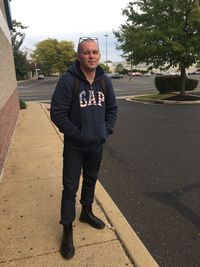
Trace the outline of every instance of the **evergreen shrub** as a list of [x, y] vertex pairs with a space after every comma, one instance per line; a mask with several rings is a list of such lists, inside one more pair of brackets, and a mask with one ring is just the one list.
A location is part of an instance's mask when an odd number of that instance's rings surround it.
[[[156, 76], [154, 82], [156, 88], [160, 93], [179, 92], [180, 90], [181, 81], [181, 77], [178, 75], [164, 75], [160, 76]], [[188, 91], [194, 90], [197, 86], [198, 84], [198, 80], [195, 79], [191, 79], [186, 77], [186, 86], [185, 90]]]
[[22, 100], [20, 98], [19, 102], [20, 106], [20, 109], [26, 109], [27, 108], [27, 104]]

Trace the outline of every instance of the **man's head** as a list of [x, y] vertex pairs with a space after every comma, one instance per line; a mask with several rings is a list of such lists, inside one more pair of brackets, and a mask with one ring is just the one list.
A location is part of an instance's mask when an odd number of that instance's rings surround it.
[[84, 70], [86, 72], [91, 72], [95, 70], [99, 62], [101, 54], [100, 56], [100, 54], [98, 42], [97, 38], [91, 38], [87, 37], [89, 38], [80, 38], [80, 41], [78, 47], [78, 60], [80, 61], [80, 65], [83, 71]]

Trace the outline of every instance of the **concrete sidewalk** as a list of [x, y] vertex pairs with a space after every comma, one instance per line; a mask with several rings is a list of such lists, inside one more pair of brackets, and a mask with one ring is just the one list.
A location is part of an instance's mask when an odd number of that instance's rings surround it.
[[62, 164], [62, 136], [53, 125], [49, 118], [49, 113], [44, 105], [34, 102], [27, 102], [27, 110], [21, 110], [13, 140], [5, 166], [4, 173], [0, 185], [0, 212], [1, 216], [0, 225], [0, 267], [21, 266], [30, 266], [53, 267], [57, 266], [104, 267], [142, 266], [147, 267], [158, 266], [114, 203], [98, 181], [94, 206], [95, 213], [106, 222], [106, 228], [102, 230], [98, 230], [91, 227], [78, 221], [81, 207], [79, 203], [80, 195], [80, 191], [77, 196], [77, 217], [74, 223], [74, 243], [76, 251], [74, 258], [68, 261], [64, 260], [60, 255], [59, 250], [62, 234], [62, 227], [59, 223], [60, 211]]

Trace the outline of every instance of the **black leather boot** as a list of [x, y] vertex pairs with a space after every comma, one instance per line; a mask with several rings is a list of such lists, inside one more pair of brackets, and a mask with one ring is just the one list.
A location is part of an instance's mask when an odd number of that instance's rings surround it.
[[79, 220], [82, 222], [90, 224], [93, 227], [99, 229], [103, 229], [105, 227], [105, 223], [94, 215], [92, 211], [92, 207], [90, 206], [82, 206], [82, 209], [81, 214]]
[[73, 236], [72, 223], [68, 225], [63, 225], [63, 236], [61, 245], [60, 252], [63, 257], [63, 258], [67, 259], [71, 259], [74, 255], [75, 254], [75, 250], [73, 244]]

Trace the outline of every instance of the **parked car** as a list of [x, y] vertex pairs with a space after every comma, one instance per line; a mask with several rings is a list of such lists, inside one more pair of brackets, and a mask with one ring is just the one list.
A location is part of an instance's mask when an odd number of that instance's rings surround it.
[[200, 73], [200, 69], [198, 69], [190, 74], [194, 75], [199, 75]]
[[38, 79], [44, 79], [45, 75], [44, 77], [44, 74], [38, 74]]
[[174, 71], [170, 71], [166, 74], [169, 75], [180, 75], [179, 72]]
[[132, 72], [132, 74], [131, 72], [129, 76], [133, 77], [136, 76], [142, 77], [144, 75], [140, 72]]
[[143, 74], [145, 75], [143, 76], [148, 77], [152, 75], [150, 74], [152, 73], [148, 72]]
[[165, 74], [162, 72], [156, 72], [156, 74], [155, 72], [156, 76], [160, 76]]
[[114, 73], [112, 74], [108, 74], [108, 76], [112, 79], [122, 79], [123, 77], [123, 75], [118, 73]]

